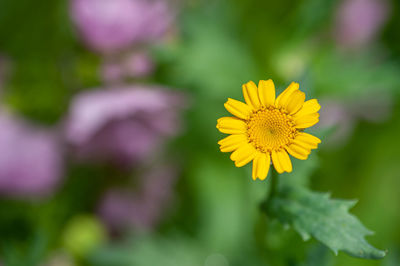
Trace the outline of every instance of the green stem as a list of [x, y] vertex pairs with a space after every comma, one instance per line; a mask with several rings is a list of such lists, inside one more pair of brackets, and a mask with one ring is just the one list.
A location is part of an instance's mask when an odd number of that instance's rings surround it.
[[261, 204], [261, 208], [264, 210], [267, 210], [267, 208], [272, 198], [276, 195], [277, 191], [278, 183], [278, 174], [275, 169], [271, 166], [270, 173], [269, 184], [270, 182], [268, 193], [265, 199]]
[[275, 196], [277, 192], [278, 180], [278, 175], [279, 175], [276, 170], [272, 167], [270, 168], [273, 168], [269, 171], [271, 171], [270, 183], [270, 187], [268, 195], [267, 200], [268, 201]]
[[265, 235], [267, 235], [269, 227], [267, 224], [269, 217], [268, 209], [272, 199], [277, 194], [278, 186], [278, 174], [272, 165], [270, 168], [270, 175], [269, 179], [267, 179], [269, 187], [268, 192], [265, 197], [265, 199], [261, 202], [260, 207], [261, 212], [260, 213], [260, 219], [261, 219], [256, 232], [256, 238], [258, 245], [256, 246], [262, 247], [263, 252], [264, 250], [270, 251], [268, 244], [265, 240]]

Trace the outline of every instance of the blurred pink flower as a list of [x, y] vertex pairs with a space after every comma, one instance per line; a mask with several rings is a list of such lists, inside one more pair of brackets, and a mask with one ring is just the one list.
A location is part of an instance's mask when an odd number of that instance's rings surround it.
[[143, 78], [148, 76], [153, 73], [155, 66], [150, 56], [147, 52], [139, 51], [141, 52], [133, 52], [127, 55], [122, 58], [116, 57], [109, 58], [104, 61], [101, 68], [101, 74], [102, 78], [106, 83], [113, 84], [118, 83], [123, 81], [127, 78]]
[[142, 52], [136, 52], [138, 53], [133, 53], [129, 55], [128, 56], [124, 62], [124, 66], [126, 75], [129, 77], [144, 77], [150, 75], [154, 70], [154, 64], [151, 58], [148, 53]]
[[100, 74], [104, 82], [111, 84], [114, 84], [120, 82], [124, 79], [124, 70], [121, 65], [118, 61], [112, 61], [108, 60], [104, 62], [103, 63], [101, 67]]
[[96, 51], [107, 52], [114, 52], [119, 50], [128, 48], [130, 45], [151, 42], [162, 37], [168, 28], [172, 20], [173, 16], [166, 0], [72, 0], [71, 11], [72, 17], [87, 44]]
[[153, 168], [147, 173], [140, 177], [141, 182], [139, 182], [141, 187], [136, 192], [126, 189], [111, 189], [105, 194], [99, 206], [99, 214], [108, 226], [113, 230], [118, 231], [133, 227], [139, 229], [149, 229], [155, 226], [160, 220], [168, 204], [172, 199], [173, 189], [177, 176], [176, 170], [173, 167], [165, 165], [157, 168]]
[[389, 13], [389, 2], [385, 0], [344, 0], [340, 5], [337, 12], [335, 22], [335, 29], [336, 39], [339, 44], [345, 47], [352, 48], [357, 48], [365, 45], [373, 41], [387, 20]]
[[66, 139], [73, 147], [78, 157], [83, 159], [109, 161], [123, 165], [128, 165], [146, 159], [159, 148], [167, 138], [176, 135], [180, 128], [180, 110], [185, 106], [184, 97], [180, 94], [163, 89], [143, 86], [133, 86], [102, 90], [97, 90], [79, 94], [72, 102], [66, 126]]
[[382, 122], [389, 118], [392, 111], [392, 107], [393, 103], [389, 97], [380, 95], [382, 96], [376, 97], [361, 98], [356, 102], [350, 102], [335, 100], [321, 100], [321, 104], [322, 108], [320, 112], [320, 123], [315, 127], [324, 129], [334, 128], [335, 130], [331, 136], [325, 142], [328, 146], [331, 145], [336, 147], [340, 144], [343, 144], [353, 132], [356, 125], [359, 120], [363, 120], [374, 123]]
[[0, 118], [0, 194], [13, 197], [21, 197], [25, 198], [46, 196], [53, 192], [61, 180], [62, 170], [62, 154], [61, 149], [54, 135], [50, 132], [43, 129], [37, 129], [11, 116], [6, 114], [2, 111]]

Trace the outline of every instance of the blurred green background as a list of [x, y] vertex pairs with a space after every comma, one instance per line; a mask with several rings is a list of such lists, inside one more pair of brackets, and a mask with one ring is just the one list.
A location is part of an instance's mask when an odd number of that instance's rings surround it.
[[[231, 0], [150, 1], [148, 7], [139, 0], [120, 0], [99, 5], [102, 0], [86, 0], [87, 6], [80, 9], [78, 1], [31, 0], [0, 0], [0, 74], [1, 112], [7, 116], [1, 124], [0, 143], [0, 265], [17, 266], [41, 265], [156, 266], [300, 265], [391, 266], [400, 265], [400, 166], [399, 162], [400, 104], [400, 3], [394, 0], [299, 0], [291, 1]], [[293, 175], [310, 174], [310, 186], [317, 191], [331, 192], [333, 197], [360, 200], [351, 212], [376, 233], [367, 241], [389, 253], [383, 260], [371, 261], [353, 258], [341, 252], [337, 256], [313, 239], [305, 243], [297, 233], [260, 213], [259, 205], [267, 193], [268, 181], [251, 181], [251, 166], [235, 168], [228, 155], [219, 152], [217, 141], [223, 137], [215, 128], [217, 118], [228, 115], [222, 106], [228, 96], [242, 101], [241, 83], [273, 78], [279, 92], [292, 81], [297, 81], [308, 98], [317, 98], [322, 106], [320, 122], [311, 132], [322, 138], [321, 146], [307, 163], [295, 159]], [[164, 94], [180, 94], [179, 102], [165, 102], [182, 125], [176, 133], [162, 137], [140, 161], [128, 156], [128, 163], [121, 164], [108, 157], [121, 151], [114, 149], [115, 135], [101, 134], [109, 125], [132, 120], [152, 120], [158, 125], [146, 126], [146, 136], [158, 128], [178, 127], [152, 109], [152, 99], [143, 98], [147, 108], [127, 106], [127, 116], [111, 115], [124, 99], [120, 89], [136, 92], [133, 98], [155, 85]], [[91, 120], [74, 121], [81, 111], [75, 105], [81, 95], [104, 91], [115, 105], [99, 104], [95, 98], [81, 105], [99, 106], [96, 113], [106, 121], [90, 136], [113, 147], [97, 148], [95, 139], [94, 156], [82, 156], [68, 132], [70, 122], [82, 130]], [[36, 130], [50, 132], [55, 141], [55, 155], [29, 142]], [[122, 140], [122, 150], [143, 135], [134, 126]], [[115, 188], [123, 188], [124, 195], [108, 202], [105, 195]], [[144, 54], [144, 60], [134, 59], [131, 69], [125, 59]], [[165, 28], [153, 36], [150, 32], [157, 22]], [[47, 174], [52, 181], [29, 185]], [[24, 126], [10, 126], [9, 120], [18, 121]], [[102, 28], [111, 25], [102, 37]], [[129, 29], [136, 21], [139, 26]], [[120, 10], [113, 5], [126, 6]], [[123, 41], [109, 45], [119, 38]], [[144, 118], [136, 116], [148, 112]]]

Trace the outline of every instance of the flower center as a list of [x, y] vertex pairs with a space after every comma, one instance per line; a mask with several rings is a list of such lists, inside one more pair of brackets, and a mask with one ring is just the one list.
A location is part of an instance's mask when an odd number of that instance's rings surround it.
[[280, 110], [274, 107], [270, 107], [267, 109], [261, 109], [254, 113], [250, 118], [247, 123], [248, 127], [248, 132], [247, 130], [249, 140], [257, 149], [263, 152], [270, 152], [273, 150], [278, 150], [289, 144], [295, 137], [297, 133], [297, 129], [294, 127], [294, 123], [291, 117]]

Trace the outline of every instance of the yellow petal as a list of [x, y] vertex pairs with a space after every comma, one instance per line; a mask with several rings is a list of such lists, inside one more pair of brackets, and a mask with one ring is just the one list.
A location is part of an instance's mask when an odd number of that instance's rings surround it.
[[222, 117], [217, 120], [217, 128], [220, 132], [228, 134], [237, 134], [246, 133], [247, 129], [247, 125], [244, 121], [234, 117]]
[[228, 97], [228, 101], [224, 104], [225, 107], [230, 113], [239, 118], [247, 120], [249, 117], [252, 111], [250, 107], [246, 104], [242, 102], [229, 98]]
[[292, 82], [277, 98], [275, 102], [275, 106], [278, 107], [286, 107], [287, 104], [293, 92], [298, 90], [299, 88], [299, 84], [295, 82]]
[[280, 172], [280, 174], [284, 172], [284, 171], [283, 167], [282, 167], [276, 151], [272, 151], [271, 156], [271, 157], [274, 167], [279, 174]]
[[304, 142], [296, 138], [296, 139], [293, 140], [293, 144], [295, 144], [303, 148], [309, 150], [318, 148], [317, 147], [317, 146]]
[[283, 170], [287, 172], [291, 172], [292, 170], [292, 164], [290, 158], [285, 150], [279, 150], [277, 153], [278, 159]]
[[268, 174], [270, 166], [270, 155], [265, 153], [259, 152], [258, 152], [253, 161], [253, 167], [252, 176], [253, 180], [256, 180], [258, 178], [261, 180], [265, 180]]
[[293, 142], [300, 146], [305, 148], [308, 149], [315, 149], [317, 148], [319, 143], [321, 143], [320, 139], [307, 133], [301, 132], [295, 137], [295, 138]]
[[259, 161], [260, 159], [261, 154], [262, 154], [261, 152], [257, 152], [253, 161], [252, 174], [252, 179], [255, 180], [256, 180], [258, 176], [259, 168], [262, 167], [262, 166]]
[[243, 145], [233, 152], [230, 157], [235, 163], [236, 167], [241, 167], [245, 165], [251, 161], [252, 160], [253, 160], [257, 152], [252, 144], [246, 144], [244, 145]]
[[270, 79], [268, 80], [260, 80], [258, 86], [258, 93], [260, 101], [262, 105], [267, 107], [272, 105], [273, 106], [275, 102], [275, 86], [272, 80]]
[[287, 103], [286, 110], [287, 110], [289, 114], [293, 114], [300, 110], [301, 107], [303, 106], [305, 98], [305, 93], [302, 92], [298, 90], [296, 91], [294, 91], [291, 96]]
[[310, 151], [298, 146], [299, 145], [293, 144], [291, 144], [286, 147], [287, 152], [294, 157], [301, 160], [305, 160], [307, 159], [309, 154], [310, 154]]
[[322, 142], [321, 141], [319, 138], [312, 135], [304, 132], [300, 132], [297, 137], [299, 137], [305, 142], [318, 144]]
[[315, 113], [319, 111], [321, 107], [316, 99], [312, 99], [305, 102], [304, 103], [302, 107], [295, 115], [297, 117], [298, 117], [309, 115]]
[[256, 85], [253, 81], [249, 81], [248, 83], [242, 85], [242, 89], [245, 101], [246, 101], [247, 105], [248, 105], [254, 110], [255, 110], [259, 109], [260, 105], [260, 101], [258, 95], [258, 90]]
[[312, 126], [319, 122], [319, 115], [318, 113], [314, 113], [309, 115], [298, 117], [294, 117], [295, 127], [298, 128], [307, 128]]
[[222, 152], [231, 152], [235, 150], [241, 146], [241, 145], [245, 145], [247, 142], [247, 136], [244, 134], [233, 134], [235, 135], [231, 135], [219, 141], [218, 143], [220, 146], [221, 153]]

